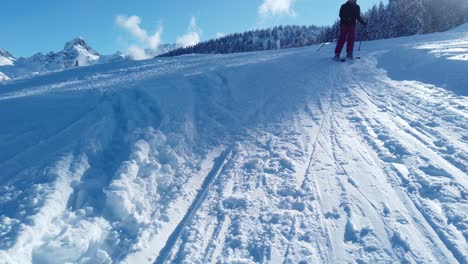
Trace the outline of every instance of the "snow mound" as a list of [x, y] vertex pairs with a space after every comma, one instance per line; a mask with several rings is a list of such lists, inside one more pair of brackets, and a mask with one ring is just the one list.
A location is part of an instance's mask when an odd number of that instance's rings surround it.
[[391, 78], [399, 80], [415, 80], [436, 85], [462, 95], [468, 95], [468, 89], [466, 89], [465, 65], [468, 60], [468, 24], [465, 24], [452, 31], [447, 32], [421, 36], [416, 36], [393, 41], [393, 44], [397, 44], [399, 48], [391, 49], [387, 52], [382, 52], [378, 55], [378, 59], [379, 66], [387, 70]]

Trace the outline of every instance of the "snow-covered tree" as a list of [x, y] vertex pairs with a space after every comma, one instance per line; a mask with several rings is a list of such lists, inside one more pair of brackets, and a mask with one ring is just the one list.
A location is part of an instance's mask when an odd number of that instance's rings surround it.
[[403, 36], [419, 34], [423, 34], [424, 24], [424, 9], [423, 0], [406, 0], [400, 2], [401, 16], [400, 25], [402, 28], [402, 33], [398, 36]]
[[246, 31], [247, 32], [228, 35], [224, 37], [200, 43], [194, 46], [178, 49], [165, 54], [163, 56], [175, 56], [193, 53], [205, 54], [210, 53], [225, 53], [246, 52], [262, 50], [278, 49], [298, 47], [309, 45], [317, 43], [318, 36], [321, 31], [321, 29], [315, 26], [279, 26], [271, 29]]
[[459, 25], [466, 21], [465, 18], [465, 8], [467, 4], [467, 0], [446, 0], [442, 1], [438, 0], [425, 0], [424, 4], [427, 9], [424, 16], [425, 29], [425, 33], [444, 31]]

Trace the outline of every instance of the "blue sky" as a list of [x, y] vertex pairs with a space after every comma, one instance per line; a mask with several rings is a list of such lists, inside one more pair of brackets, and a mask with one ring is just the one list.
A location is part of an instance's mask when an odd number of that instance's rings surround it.
[[[2, 29], [0, 36], [0, 48], [7, 50], [17, 57], [32, 55], [37, 52], [57, 51], [62, 49], [65, 42], [77, 36], [81, 36], [96, 50], [103, 54], [110, 54], [118, 50], [127, 52], [130, 46], [146, 48], [156, 43], [174, 43], [178, 40], [197, 38], [202, 41], [213, 38], [220, 34], [225, 34], [283, 24], [318, 25], [329, 25], [336, 19], [339, 7], [345, 0], [178, 0], [77, 0], [73, 1], [55, 0], [2, 0], [2, 14], [0, 18]], [[357, 0], [363, 11], [381, 0]], [[156, 36], [154, 32], [159, 32], [157, 42], [154, 37], [151, 42], [148, 39]]]

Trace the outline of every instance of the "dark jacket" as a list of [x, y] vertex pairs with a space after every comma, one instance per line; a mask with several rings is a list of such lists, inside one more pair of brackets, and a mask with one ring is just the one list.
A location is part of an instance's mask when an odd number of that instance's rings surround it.
[[356, 25], [356, 20], [358, 20], [361, 24], [365, 25], [366, 24], [363, 19], [362, 20], [359, 4], [347, 2], [341, 6], [339, 15], [341, 20], [340, 19], [340, 24], [351, 25]]

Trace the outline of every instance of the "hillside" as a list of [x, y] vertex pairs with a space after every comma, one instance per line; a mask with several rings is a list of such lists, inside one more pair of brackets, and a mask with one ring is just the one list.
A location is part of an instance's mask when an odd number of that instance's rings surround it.
[[223, 55], [194, 55], [139, 61], [126, 61], [75, 68], [0, 83], [0, 247], [0, 263], [353, 263], [468, 263], [468, 99], [468, 23], [449, 32], [362, 43], [362, 59], [343, 63], [331, 61], [334, 46], [328, 44], [317, 54], [318, 46], [293, 49]]

